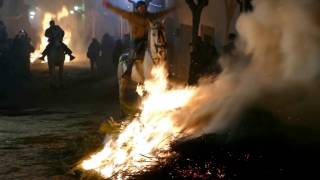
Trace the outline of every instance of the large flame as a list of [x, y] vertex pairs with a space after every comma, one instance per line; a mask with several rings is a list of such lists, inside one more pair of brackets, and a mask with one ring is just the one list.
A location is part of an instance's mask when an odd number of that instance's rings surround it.
[[[55, 15], [48, 12], [46, 12], [43, 17], [43, 19], [41, 25], [41, 30], [39, 35], [41, 40], [40, 39], [40, 44], [37, 45], [37, 48], [34, 53], [31, 54], [31, 59], [30, 57], [31, 63], [34, 63], [38, 58], [42, 56], [42, 52], [46, 47], [48, 44], [48, 40], [44, 35], [46, 30], [49, 26], [49, 22], [55, 18], [58, 24], [62, 19], [69, 16], [69, 12], [65, 6]], [[66, 29], [65, 30], [64, 43], [69, 46], [71, 42], [71, 39], [72, 35], [70, 30]], [[66, 56], [66, 62], [69, 62], [70, 60], [69, 56]], [[47, 62], [47, 58], [46, 56], [46, 60]]]
[[115, 137], [111, 137], [105, 144], [104, 148], [100, 151], [81, 163], [81, 167], [83, 170], [96, 172], [105, 178], [114, 178], [121, 179], [138, 172], [143, 171], [157, 164], [160, 159], [164, 159], [170, 156], [170, 144], [177, 139], [187, 135], [187, 133], [183, 131], [182, 125], [178, 123], [175, 117], [176, 112], [182, 107], [189, 103], [195, 93], [195, 89], [191, 88], [183, 88], [169, 89], [169, 84], [167, 80], [167, 74], [165, 66], [161, 65], [162, 66], [155, 67], [152, 71], [153, 78], [145, 83], [144, 89], [148, 93], [141, 106], [141, 113], [123, 129], [122, 133]]

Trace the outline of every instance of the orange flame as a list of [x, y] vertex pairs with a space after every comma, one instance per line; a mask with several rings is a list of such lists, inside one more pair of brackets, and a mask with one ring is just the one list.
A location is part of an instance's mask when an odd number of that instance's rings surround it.
[[118, 179], [126, 178], [127, 174], [134, 174], [141, 171], [145, 171], [146, 169], [155, 165], [158, 163], [159, 158], [167, 158], [172, 155], [169, 151], [172, 142], [188, 134], [183, 133], [183, 125], [179, 124], [175, 116], [179, 108], [183, 107], [189, 103], [195, 94], [196, 89], [192, 88], [183, 88], [169, 89], [169, 85], [167, 79], [167, 73], [164, 65], [156, 67], [152, 70], [153, 78], [145, 82], [144, 90], [148, 92], [141, 106], [141, 114], [125, 127], [122, 132], [117, 138], [113, 137], [108, 141], [106, 143], [102, 151], [90, 156], [87, 160], [81, 162], [80, 168], [86, 171], [95, 171], [103, 177], [106, 178], [110, 178], [114, 177]]

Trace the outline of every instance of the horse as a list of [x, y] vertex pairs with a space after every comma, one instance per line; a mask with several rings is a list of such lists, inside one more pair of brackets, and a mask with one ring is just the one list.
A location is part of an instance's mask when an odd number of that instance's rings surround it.
[[151, 78], [151, 71], [154, 66], [166, 61], [167, 57], [167, 43], [165, 31], [163, 22], [155, 22], [149, 22], [150, 28], [148, 35], [148, 40], [147, 47], [145, 52], [144, 59], [136, 60], [133, 66], [131, 77], [131, 82], [121, 77], [126, 72], [131, 55], [133, 50], [130, 50], [122, 54], [119, 59], [118, 70], [117, 77], [118, 75], [120, 105], [122, 113], [127, 114], [134, 114], [139, 111], [136, 107], [140, 102], [140, 98], [136, 91], [138, 85], [143, 83], [147, 80]]
[[[62, 88], [63, 86], [63, 74], [64, 70], [65, 54], [66, 53], [62, 43], [58, 41], [54, 42], [53, 41], [52, 47], [49, 49], [48, 54], [48, 63], [50, 79], [50, 83], [52, 88]], [[59, 67], [58, 78], [56, 76], [56, 67]]]

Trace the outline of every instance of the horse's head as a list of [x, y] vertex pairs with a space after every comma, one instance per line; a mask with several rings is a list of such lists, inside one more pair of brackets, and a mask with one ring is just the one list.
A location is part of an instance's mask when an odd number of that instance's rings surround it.
[[155, 62], [162, 61], [166, 60], [167, 56], [167, 43], [165, 31], [164, 24], [165, 23], [157, 21], [155, 22], [150, 22], [149, 42], [149, 46], [150, 52], [152, 57]]

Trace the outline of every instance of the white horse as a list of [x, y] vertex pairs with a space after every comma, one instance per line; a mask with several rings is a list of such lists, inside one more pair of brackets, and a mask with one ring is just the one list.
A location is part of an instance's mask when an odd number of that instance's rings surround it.
[[165, 31], [164, 26], [162, 22], [150, 22], [150, 29], [148, 35], [148, 39], [147, 50], [146, 48], [144, 59], [136, 60], [133, 67], [131, 77], [132, 81], [131, 82], [122, 78], [123, 74], [126, 72], [128, 65], [130, 53], [128, 52], [123, 54], [119, 59], [118, 72], [119, 89], [120, 103], [123, 113], [128, 114], [135, 113], [136, 109], [135, 110], [138, 97], [135, 93], [136, 93], [136, 88], [138, 84], [143, 84], [147, 79], [151, 78], [151, 71], [154, 65], [156, 65], [162, 62], [167, 60], [167, 43]]

